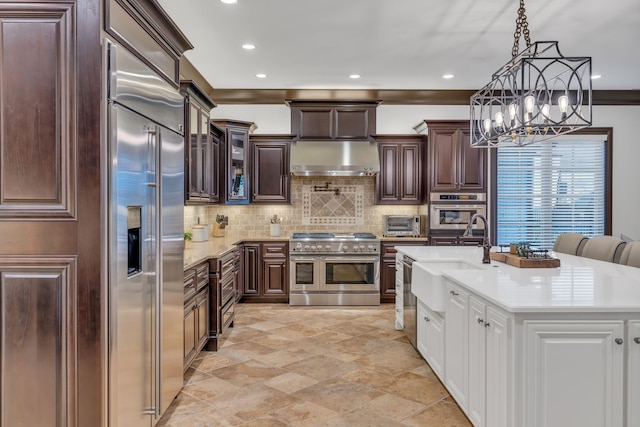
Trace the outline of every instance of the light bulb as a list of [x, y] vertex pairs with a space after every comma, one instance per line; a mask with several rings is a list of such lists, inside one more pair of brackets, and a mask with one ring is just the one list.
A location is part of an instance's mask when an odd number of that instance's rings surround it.
[[517, 104], [515, 103], [511, 103], [508, 108], [510, 121], [510, 126], [511, 128], [515, 128], [516, 124]]
[[496, 131], [500, 133], [503, 132], [504, 117], [503, 112], [499, 111], [495, 113], [495, 121]]
[[569, 100], [568, 96], [564, 95], [563, 95], [558, 98], [558, 102], [559, 108], [561, 112], [561, 121], [565, 121], [567, 117], [567, 115]]
[[558, 104], [561, 112], [563, 113], [567, 113], [569, 101], [568, 96], [564, 95], [558, 98]]
[[483, 122], [485, 133], [489, 134], [491, 131], [491, 119], [488, 118], [483, 121]]
[[550, 105], [548, 104], [544, 104], [541, 109], [541, 113], [545, 120], [549, 118], [550, 112]]
[[533, 113], [533, 111], [535, 104], [535, 98], [533, 95], [529, 95], [524, 98], [526, 112], [529, 113]]

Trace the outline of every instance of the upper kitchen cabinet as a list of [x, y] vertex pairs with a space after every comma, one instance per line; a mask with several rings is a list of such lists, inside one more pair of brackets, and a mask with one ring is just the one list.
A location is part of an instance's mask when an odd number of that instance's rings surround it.
[[218, 181], [215, 177], [219, 169], [219, 164], [214, 157], [214, 145], [209, 124], [210, 111], [215, 107], [214, 102], [206, 95], [196, 83], [190, 80], [182, 80], [180, 86], [181, 92], [185, 98], [185, 204], [217, 203], [219, 199]]
[[423, 204], [423, 183], [426, 179], [423, 175], [426, 139], [424, 135], [375, 135], [375, 139], [378, 143], [380, 158], [380, 172], [376, 179], [376, 204]]
[[470, 130], [468, 121], [425, 121], [428, 129], [429, 151], [429, 192], [456, 191], [486, 191], [487, 157], [486, 149], [470, 147]]
[[368, 139], [375, 133], [376, 125], [376, 110], [378, 103], [369, 101], [363, 102], [354, 101], [341, 103], [322, 101], [289, 101], [291, 112], [291, 124], [292, 134], [296, 134], [299, 140], [316, 140], [339, 139], [343, 140]]
[[251, 135], [250, 140], [252, 165], [251, 172], [251, 186], [252, 192], [251, 203], [290, 203], [289, 155], [291, 142], [293, 135]]
[[250, 165], [248, 156], [249, 152], [249, 134], [255, 127], [254, 123], [234, 120], [222, 119], [216, 119], [211, 121], [224, 131], [226, 164], [225, 185], [226, 190], [225, 199], [226, 204], [248, 204], [250, 200]]

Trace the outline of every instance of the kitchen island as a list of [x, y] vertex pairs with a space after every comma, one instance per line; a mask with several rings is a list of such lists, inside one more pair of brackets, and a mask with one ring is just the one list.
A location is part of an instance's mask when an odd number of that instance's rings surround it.
[[399, 257], [407, 256], [414, 259], [412, 293], [418, 297], [417, 318], [417, 348], [475, 426], [640, 426], [640, 413], [637, 403], [640, 398], [640, 269], [557, 253], [562, 265], [557, 268], [518, 268], [498, 262], [482, 264], [482, 249], [461, 247], [397, 247]]

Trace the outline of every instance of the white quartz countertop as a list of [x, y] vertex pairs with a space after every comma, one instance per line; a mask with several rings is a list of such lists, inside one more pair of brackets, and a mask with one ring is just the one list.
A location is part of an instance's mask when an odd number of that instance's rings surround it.
[[[561, 266], [557, 268], [519, 268], [495, 261], [488, 265], [481, 263], [482, 255], [482, 248], [474, 247], [447, 247], [395, 246], [399, 253], [406, 255], [419, 262], [463, 261], [477, 265], [481, 269], [475, 270], [442, 270], [442, 276], [455, 282], [461, 286], [510, 312], [640, 312], [640, 268], [626, 266], [558, 253], [553, 255], [561, 260]], [[418, 282], [411, 287], [422, 286]]]

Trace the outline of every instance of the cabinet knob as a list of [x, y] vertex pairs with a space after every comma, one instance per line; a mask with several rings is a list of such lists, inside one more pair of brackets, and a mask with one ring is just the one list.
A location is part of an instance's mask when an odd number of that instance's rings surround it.
[[634, 340], [635, 343], [640, 344], [640, 337], [635, 337]]
[[400, 309], [396, 309], [396, 312], [400, 312], [401, 310]]
[[454, 296], [458, 296], [460, 294], [456, 292], [452, 290], [451, 289], [450, 294]]
[[622, 338], [617, 338], [614, 340], [616, 344], [621, 345], [622, 345], [624, 341], [623, 340]]
[[490, 325], [489, 321], [488, 323], [487, 321], [484, 325], [485, 327], [489, 327]]
[[477, 323], [481, 324], [485, 322], [484, 321], [482, 318], [478, 318], [477, 321]]
[[431, 321], [429, 320], [431, 319], [426, 316], [424, 316], [424, 320], [428, 322]]

